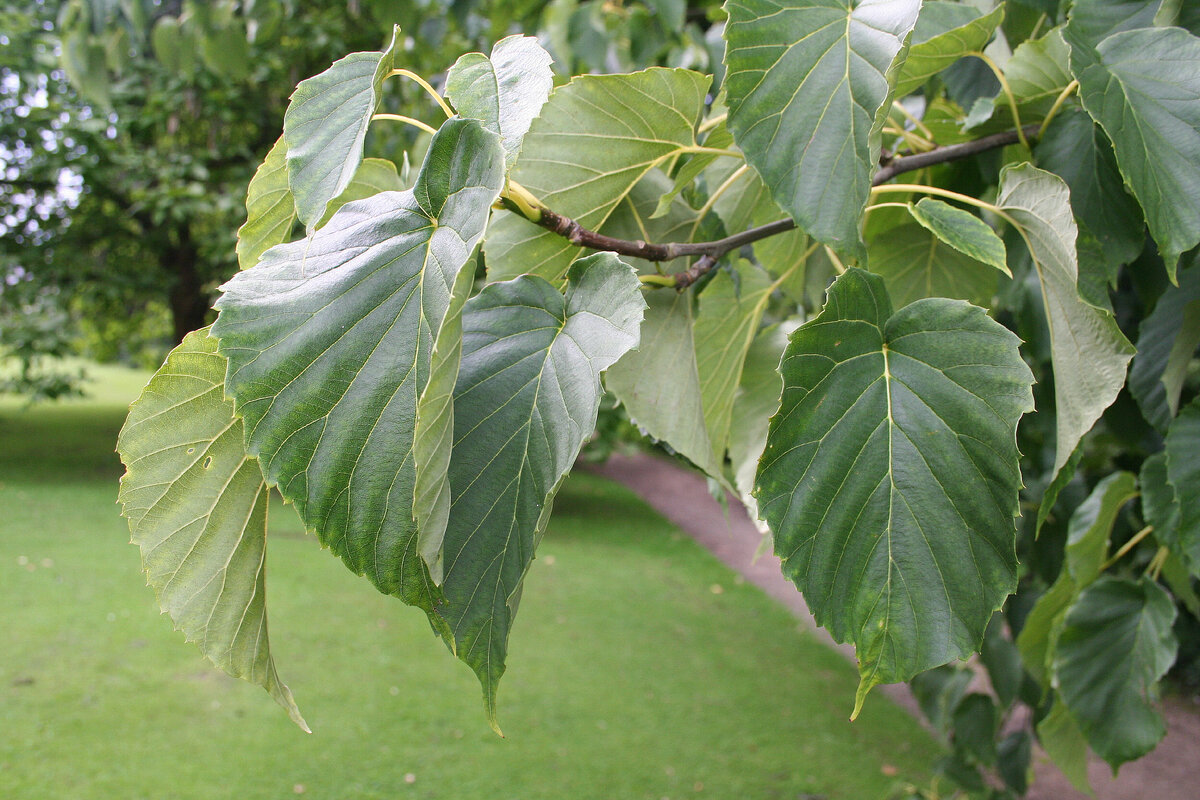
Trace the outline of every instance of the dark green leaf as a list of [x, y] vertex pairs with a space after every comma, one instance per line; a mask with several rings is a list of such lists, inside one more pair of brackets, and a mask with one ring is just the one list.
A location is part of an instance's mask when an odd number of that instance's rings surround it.
[[909, 94], [921, 86], [928, 79], [966, 55], [983, 49], [1004, 17], [1004, 6], [1000, 5], [984, 16], [967, 4], [935, 1], [923, 3], [913, 33], [910, 47], [895, 87], [895, 95], [899, 97]]
[[1032, 758], [1032, 735], [1026, 730], [1018, 730], [1007, 735], [999, 743], [997, 749], [997, 770], [1006, 785], [1019, 795], [1024, 795], [1028, 788], [1030, 763]]
[[1161, 432], [1165, 432], [1177, 412], [1184, 379], [1189, 365], [1200, 341], [1200, 268], [1193, 267], [1179, 272], [1179, 286], [1168, 288], [1157, 302], [1152, 312], [1142, 320], [1137, 343], [1138, 351], [1132, 362], [1129, 378], [1129, 387], [1145, 418]]
[[998, 709], [990, 696], [979, 693], [972, 693], [965, 696], [955, 709], [953, 717], [954, 741], [955, 747], [975, 761], [990, 766], [996, 762], [996, 746], [995, 737], [999, 723]]
[[980, 654], [980, 660], [987, 669], [990, 682], [1002, 708], [1007, 709], [1017, 697], [1024, 677], [1020, 654], [1015, 645], [1004, 633], [1005, 623], [1004, 615], [998, 612], [993, 617], [986, 631]]
[[735, 139], [776, 199], [806, 233], [840, 251], [866, 258], [858, 222], [868, 200], [872, 172], [877, 168], [888, 99], [901, 62], [901, 51], [916, 21], [920, 3], [913, 0], [863, 0], [852, 7], [847, 0], [728, 0], [725, 7], [730, 17], [725, 30], [729, 124]]
[[924, 198], [911, 208], [912, 215], [921, 225], [936, 235], [941, 241], [978, 262], [994, 267], [1011, 277], [1007, 264], [1007, 256], [1003, 242], [993, 229], [976, 216], [966, 211], [932, 198]]
[[[1190, 568], [1200, 571], [1200, 456], [1200, 397], [1183, 409], [1169, 427], [1165, 441], [1165, 457], [1166, 475], [1174, 496], [1178, 511], [1177, 541], [1174, 548], [1177, 554], [1188, 559]], [[1154, 515], [1169, 521], [1171, 512], [1165, 510]], [[1155, 498], [1156, 504], [1160, 504], [1163, 499]]]
[[1050, 687], [1052, 662], [1054, 650], [1066, 611], [1077, 596], [1079, 590], [1068, 572], [1064, 569], [1055, 582], [1034, 604], [1017, 639], [1017, 645], [1026, 669], [1044, 689]]
[[907, 679], [918, 672], [968, 654], [978, 647], [991, 614], [1015, 585], [1015, 517], [1020, 480], [1015, 442], [1015, 422], [1032, 407], [1031, 374], [1018, 354], [1016, 337], [967, 302], [940, 299], [920, 300], [894, 314], [881, 278], [853, 268], [837, 279], [822, 314], [793, 333], [781, 367], [785, 385], [780, 411], [773, 419], [755, 490], [786, 573], [803, 591], [816, 618], [839, 641], [853, 641], [858, 649], [861, 678], [857, 707], [876, 683]]
[[965, 694], [973, 678], [972, 671], [960, 665], [944, 665], [918, 674], [910, 682], [910, 687], [926, 718], [936, 731], [947, 737], [953, 722], [954, 711]]

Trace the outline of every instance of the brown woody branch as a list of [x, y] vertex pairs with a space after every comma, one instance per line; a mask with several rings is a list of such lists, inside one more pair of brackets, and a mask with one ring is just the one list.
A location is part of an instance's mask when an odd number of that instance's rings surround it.
[[[682, 291], [712, 269], [725, 254], [757, 241], [794, 229], [797, 224], [788, 218], [750, 229], [737, 234], [713, 241], [656, 243], [612, 237], [584, 228], [575, 220], [543, 207], [538, 220], [530, 220], [576, 244], [593, 250], [606, 251], [651, 261], [661, 262], [688, 256], [700, 256], [689, 269], [672, 275], [674, 288]], [[927, 152], [881, 159], [881, 168], [872, 179], [872, 185], [877, 186], [903, 173], [927, 167], [959, 160], [1020, 141], [1018, 131], [1014, 129], [963, 143], [936, 148]], [[1024, 127], [1026, 137], [1035, 136], [1039, 129], [1038, 124]]]

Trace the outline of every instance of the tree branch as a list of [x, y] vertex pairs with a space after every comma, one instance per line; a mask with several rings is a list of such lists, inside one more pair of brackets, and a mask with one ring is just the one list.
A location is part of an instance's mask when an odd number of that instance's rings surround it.
[[[594, 250], [605, 251], [656, 262], [667, 261], [686, 256], [701, 256], [688, 270], [674, 274], [674, 288], [684, 290], [713, 268], [722, 255], [757, 241], [794, 229], [796, 225], [792, 219], [787, 218], [720, 239], [706, 242], [683, 242], [653, 243], [640, 240], [624, 240], [586, 229], [575, 220], [543, 207], [538, 218], [531, 221], [567, 239], [574, 244]], [[963, 143], [936, 148], [927, 152], [884, 159], [872, 182], [872, 186], [880, 185], [900, 174], [935, 165], [963, 159], [987, 151], [1019, 142], [1022, 132], [1028, 137], [1036, 135], [1039, 125], [1026, 126], [1021, 133], [1015, 129], [994, 134]], [[516, 213], [521, 212], [510, 204], [509, 208]]]

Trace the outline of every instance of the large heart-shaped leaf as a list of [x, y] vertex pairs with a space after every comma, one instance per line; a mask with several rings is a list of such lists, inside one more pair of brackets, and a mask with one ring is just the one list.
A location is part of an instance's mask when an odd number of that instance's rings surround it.
[[132, 406], [116, 446], [126, 467], [118, 499], [129, 522], [133, 543], [139, 546], [147, 579], [163, 609], [189, 640], [197, 643], [206, 657], [227, 673], [263, 686], [301, 728], [308, 730], [287, 686], [279, 680], [269, 649], [265, 593], [265, 554], [268, 493], [257, 461], [245, 452], [241, 419], [235, 418], [233, 404], [224, 399], [225, 359], [217, 353], [217, 342], [206, 329], [191, 333], [175, 348]]
[[[448, 120], [434, 138], [412, 191], [387, 192], [348, 204], [310, 238], [270, 249], [256, 268], [241, 273], [224, 286], [214, 331], [230, 364], [226, 387], [245, 420], [247, 451], [259, 457], [268, 480], [296, 505], [306, 525], [356, 573], [366, 575], [380, 591], [429, 608], [433, 591], [417, 549], [417, 523], [435, 513], [436, 489], [421, 493], [429, 506], [413, 508], [418, 476], [414, 451], [444, 440], [452, 420], [445, 400], [458, 369], [454, 311], [470, 291], [470, 269], [463, 271], [503, 182], [503, 155], [498, 138], [472, 119]], [[439, 420], [417, 440], [414, 419]], [[422, 458], [428, 465], [446, 461], [426, 453]], [[428, 414], [427, 402], [447, 412]]]
[[[702, 109], [710, 78], [687, 70], [654, 68], [633, 74], [575, 77], [570, 83], [556, 89], [525, 137], [522, 153], [512, 171], [512, 178], [533, 193], [544, 205], [591, 230], [599, 229], [632, 188], [656, 165], [694, 145], [694, 127]], [[499, 280], [522, 274], [537, 274], [553, 282], [560, 281], [583, 248], [510, 212], [499, 212], [485, 245], [490, 279]]]
[[1078, 77], [1082, 104], [1111, 140], [1121, 174], [1146, 213], [1147, 224], [1173, 277], [1178, 255], [1200, 243], [1200, 39], [1179, 28], [1129, 30], [1107, 37], [1092, 51], [1083, 46], [1072, 46], [1071, 63]]
[[997, 203], [1022, 230], [1038, 274], [1051, 341], [1056, 403], [1056, 448], [1054, 472], [1058, 472], [1070, 457], [1078, 442], [1113, 401], [1124, 385], [1126, 369], [1134, 350], [1119, 329], [1111, 313], [1083, 302], [1077, 289], [1078, 267], [1075, 245], [1077, 233], [1067, 186], [1055, 175], [1025, 164], [1003, 170]]
[[858, 223], [869, 197], [872, 172], [877, 168], [881, 142], [880, 133], [903, 46], [916, 21], [920, 4], [915, 0], [773, 0], [727, 0], [729, 20], [725, 31], [729, 125], [736, 140], [777, 200], [803, 230], [836, 249], [865, 259]]
[[323, 72], [299, 83], [283, 119], [288, 178], [299, 220], [310, 229], [323, 217], [328, 202], [342, 193], [350, 183], [361, 161], [367, 129], [380, 100], [383, 82], [391, 72], [397, 35], [393, 34], [392, 42], [384, 51], [351, 53]]
[[1084, 590], [1068, 612], [1057, 646], [1054, 669], [1059, 692], [1093, 750], [1115, 768], [1152, 750], [1165, 733], [1164, 721], [1149, 702], [1157, 696], [1156, 684], [1174, 661], [1178, 643], [1171, 629], [1177, 611], [1168, 593], [1147, 577], [1136, 581], [1105, 576]]
[[505, 668], [507, 642], [523, 579], [550, 514], [554, 494], [594, 426], [602, 392], [599, 374], [638, 343], [638, 331], [645, 306], [635, 272], [611, 253], [601, 253], [579, 260], [570, 270], [565, 297], [546, 280], [532, 275], [490, 285], [467, 303], [463, 317], [463, 356], [454, 399], [454, 442], [449, 471], [452, 500], [444, 543], [444, 601], [431, 616], [445, 621], [448, 641], [458, 656], [473, 668], [482, 683], [490, 721], [495, 725], [496, 686]]
[[1021, 484], [1014, 430], [1021, 415], [1032, 409], [1031, 374], [1018, 353], [1018, 339], [977, 307], [955, 300], [926, 298], [894, 313], [882, 278], [852, 268], [834, 282], [823, 312], [793, 334], [781, 366], [785, 390], [759, 468], [756, 493], [786, 575], [803, 591], [814, 616], [838, 640], [856, 643], [861, 675], [856, 714], [872, 685], [906, 679], [923, 670], [966, 656], [979, 647], [991, 614], [1015, 587], [1017, 493]]
[[506, 155], [506, 165], [511, 166], [521, 149], [523, 139], [553, 88], [552, 58], [533, 37], [514, 35], [500, 40], [492, 48], [490, 58], [480, 53], [471, 53], [460, 57], [447, 73], [446, 94], [458, 112], [464, 116], [480, 120], [487, 129], [500, 136]]
[[1169, 287], [1158, 300], [1152, 312], [1143, 319], [1139, 331], [1136, 354], [1130, 370], [1129, 388], [1147, 420], [1164, 434], [1177, 412], [1184, 380], [1190, 363], [1200, 341], [1200, 267], [1193, 267], [1179, 272], [1177, 287]]
[[936, 1], [923, 3], [912, 36], [911, 45], [896, 83], [895, 92], [896, 96], [904, 96], [918, 89], [926, 80], [954, 63], [965, 55], [983, 50], [1004, 17], [1004, 6], [1000, 5], [985, 15], [967, 4]]

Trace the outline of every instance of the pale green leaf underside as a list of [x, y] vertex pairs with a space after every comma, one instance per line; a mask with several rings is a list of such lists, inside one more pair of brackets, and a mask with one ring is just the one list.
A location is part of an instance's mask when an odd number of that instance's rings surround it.
[[1057, 645], [1053, 670], [1061, 696], [1092, 749], [1115, 769], [1122, 763], [1139, 758], [1154, 748], [1165, 733], [1165, 723], [1150, 702], [1157, 697], [1156, 683], [1175, 660], [1177, 642], [1171, 630], [1176, 614], [1174, 603], [1166, 592], [1148, 577], [1135, 581], [1104, 576], [1084, 590], [1068, 612]]
[[265, 560], [268, 493], [257, 461], [245, 453], [241, 421], [234, 416], [233, 404], [224, 399], [225, 359], [217, 353], [217, 342], [206, 329], [189, 334], [170, 355], [133, 405], [116, 445], [126, 468], [118, 499], [130, 524], [132, 542], [141, 549], [143, 566], [160, 605], [189, 641], [195, 641], [208, 659], [229, 674], [263, 686], [301, 728], [309, 731], [288, 689], [279, 679], [269, 650], [265, 590]]
[[493, 46], [490, 58], [480, 53], [472, 53], [461, 56], [447, 74], [445, 94], [460, 114], [481, 121], [486, 129], [500, 135], [508, 167], [512, 165], [521, 149], [524, 136], [546, 101], [553, 87], [552, 59], [533, 37], [514, 35], [500, 40]]
[[805, 232], [836, 249], [860, 258], [866, 255], [858, 227], [880, 151], [880, 133], [900, 53], [916, 21], [920, 3], [913, 0], [864, 0], [853, 7], [845, 0], [727, 0], [728, 23], [725, 31], [729, 125], [736, 141], [779, 203]]
[[1040, 282], [1051, 341], [1056, 403], [1056, 450], [1054, 472], [1062, 468], [1080, 440], [1118, 395], [1125, 381], [1126, 370], [1134, 350], [1119, 329], [1111, 313], [1082, 301], [1077, 288], [1078, 265], [1075, 247], [1077, 232], [1066, 184], [1057, 176], [1025, 164], [1003, 170], [997, 203], [1023, 230], [1029, 244]]
[[[525, 136], [521, 154], [512, 170], [512, 178], [533, 193], [545, 206], [597, 231], [634, 185], [655, 166], [694, 144], [694, 127], [702, 109], [710, 78], [688, 70], [653, 68], [634, 74], [578, 77], [556, 89]], [[561, 281], [570, 263], [581, 253], [581, 247], [510, 212], [498, 212], [484, 247], [492, 281], [533, 273], [553, 282]]]
[[909, 209], [917, 222], [937, 236], [941, 241], [976, 261], [993, 267], [1011, 277], [1007, 262], [1007, 253], [1003, 242], [993, 229], [976, 216], [964, 210], [932, 198], [924, 198]]
[[923, 299], [894, 313], [881, 278], [852, 268], [834, 282], [822, 314], [793, 333], [780, 368], [785, 388], [758, 471], [756, 494], [787, 576], [803, 591], [814, 616], [839, 641], [855, 642], [862, 676], [856, 710], [874, 684], [908, 679], [919, 672], [965, 656], [978, 648], [992, 613], [1015, 587], [1017, 493], [1021, 484], [1014, 428], [1022, 414], [1032, 409], [1031, 374], [1018, 353], [1018, 339], [978, 308], [957, 300]]
[[954, 63], [963, 56], [983, 49], [1004, 17], [1004, 7], [999, 6], [986, 15], [980, 15], [977, 10], [968, 5], [946, 2], [924, 2], [911, 38], [912, 42], [896, 83], [895, 96], [901, 97], [915, 91], [931, 77]]
[[1146, 220], [1172, 275], [1179, 255], [1200, 243], [1200, 40], [1179, 28], [1129, 30], [1104, 39], [1095, 50], [1096, 59], [1072, 57], [1080, 83], [1080, 98], [1086, 110], [1099, 123], [1112, 142], [1120, 172], [1145, 211]]
[[565, 297], [544, 279], [531, 275], [490, 285], [467, 303], [463, 316], [463, 354], [454, 401], [454, 442], [449, 471], [452, 500], [444, 543], [444, 601], [430, 616], [444, 621], [448, 640], [457, 655], [474, 669], [482, 683], [490, 721], [495, 725], [495, 692], [504, 668], [508, 637], [517, 608], [520, 587], [548, 518], [555, 491], [594, 426], [601, 396], [600, 373], [638, 343], [638, 331], [645, 306], [634, 271], [609, 252], [588, 256], [572, 265]]
[[751, 506], [752, 516], [758, 519], [757, 504], [752, 495], [758, 463], [766, 444], [770, 418], [777, 412], [783, 385], [778, 366], [787, 343], [787, 337], [782, 325], [776, 324], [760, 331], [747, 352], [738, 389], [735, 395], [732, 410], [728, 453], [733, 472], [735, 486], [747, 505]]
[[300, 83], [293, 94], [284, 118], [288, 179], [300, 221], [310, 230], [323, 216], [328, 203], [343, 192], [353, 179], [361, 160], [367, 129], [380, 99], [382, 83], [391, 71], [396, 36], [385, 51], [352, 53], [336, 62], [325, 71]]
[[296, 218], [295, 205], [288, 182], [286, 159], [286, 144], [282, 136], [270, 150], [264, 161], [257, 169], [248, 187], [246, 200], [247, 218], [244, 224], [238, 229], [236, 250], [240, 269], [247, 269], [255, 265], [263, 252], [275, 245], [289, 240]]
[[[422, 415], [425, 389], [444, 380], [434, 369], [457, 372], [456, 358], [435, 361], [432, 354], [453, 304], [470, 289], [470, 280], [457, 280], [483, 230], [503, 180], [503, 154], [497, 137], [472, 120], [452, 119], [436, 134], [412, 191], [387, 192], [347, 204], [327, 224], [305, 240], [272, 248], [255, 269], [243, 272], [223, 287], [214, 333], [221, 339], [220, 350], [230, 361], [227, 386], [245, 420], [247, 451], [259, 457], [268, 480], [296, 505], [306, 525], [356, 573], [366, 575], [379, 590], [428, 609], [435, 593], [418, 549], [414, 510], [416, 468], [414, 420]], [[446, 440], [437, 425], [425, 430], [432, 442]], [[451, 413], [442, 413], [438, 426], [452, 426]]]

